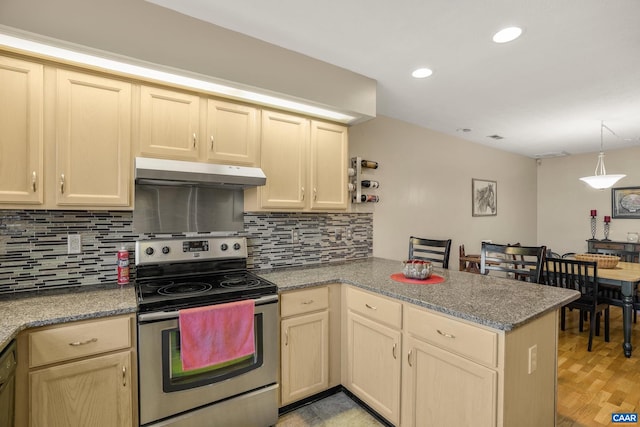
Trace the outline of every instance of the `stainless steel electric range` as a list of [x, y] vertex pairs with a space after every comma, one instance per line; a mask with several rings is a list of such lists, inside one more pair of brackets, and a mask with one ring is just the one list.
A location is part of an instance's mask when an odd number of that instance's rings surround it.
[[[140, 426], [176, 426], [215, 425], [253, 427], [276, 425], [278, 414], [278, 390], [277, 377], [278, 355], [278, 295], [276, 286], [248, 271], [246, 267], [247, 249], [245, 237], [196, 237], [192, 238], [142, 240], [136, 243], [136, 288], [138, 299], [138, 337]], [[180, 334], [178, 318], [181, 309], [212, 305], [253, 298], [255, 304], [254, 315], [255, 355], [230, 364], [184, 372], [175, 362], [180, 356]]]

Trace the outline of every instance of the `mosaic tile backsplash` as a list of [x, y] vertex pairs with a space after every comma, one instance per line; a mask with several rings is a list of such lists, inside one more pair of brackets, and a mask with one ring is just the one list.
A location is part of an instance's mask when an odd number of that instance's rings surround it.
[[[133, 233], [131, 212], [105, 211], [78, 211], [0, 210], [0, 294], [23, 292], [74, 286], [116, 283], [116, 252], [124, 245], [130, 252], [131, 277], [135, 280], [134, 252], [134, 241], [155, 236]], [[300, 266], [365, 258], [372, 255], [372, 213], [246, 213], [244, 217], [245, 231], [237, 234], [247, 237], [249, 254], [248, 267], [256, 270], [293, 266]], [[68, 234], [81, 234], [83, 253], [74, 255], [67, 254], [67, 238]], [[298, 243], [293, 243], [293, 230], [298, 232]]]

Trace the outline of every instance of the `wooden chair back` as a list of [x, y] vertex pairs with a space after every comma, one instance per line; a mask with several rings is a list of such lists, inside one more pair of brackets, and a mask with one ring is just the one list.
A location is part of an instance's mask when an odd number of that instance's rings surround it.
[[448, 268], [452, 239], [443, 240], [429, 239], [411, 236], [409, 243], [409, 259], [417, 259], [429, 261], [438, 264], [447, 270]]
[[591, 351], [593, 336], [599, 330], [599, 313], [605, 312], [605, 341], [609, 342], [609, 304], [601, 294], [599, 287], [597, 262], [554, 257], [545, 259], [545, 284], [558, 287], [579, 291], [581, 295], [579, 299], [569, 303], [562, 308], [561, 319], [561, 330], [565, 329], [565, 308], [576, 309], [580, 310], [580, 328], [582, 332], [582, 312], [588, 312], [590, 321], [590, 332], [588, 346], [588, 351]]
[[481, 251], [480, 268], [481, 274], [487, 274], [491, 271], [498, 271], [506, 273], [507, 277], [535, 283], [542, 283], [544, 263], [546, 250], [546, 246], [530, 246], [502, 245], [483, 242]]

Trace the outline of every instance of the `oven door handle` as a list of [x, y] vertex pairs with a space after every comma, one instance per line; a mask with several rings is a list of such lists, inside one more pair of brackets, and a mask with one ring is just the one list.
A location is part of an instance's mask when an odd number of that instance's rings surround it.
[[[174, 311], [166, 311], [146, 313], [138, 313], [138, 320], [143, 322], [172, 319], [174, 318], [178, 318], [180, 312], [176, 310]], [[278, 294], [274, 295], [264, 296], [254, 300], [255, 306], [262, 305], [272, 303], [277, 303], [279, 299]]]

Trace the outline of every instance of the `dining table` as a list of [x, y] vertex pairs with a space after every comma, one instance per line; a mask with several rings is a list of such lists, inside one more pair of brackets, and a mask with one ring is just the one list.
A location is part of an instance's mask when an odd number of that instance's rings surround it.
[[626, 357], [631, 357], [632, 351], [631, 334], [632, 336], [632, 318], [634, 307], [634, 299], [638, 291], [638, 286], [640, 283], [640, 263], [624, 262], [620, 262], [613, 268], [598, 268], [598, 277], [599, 283], [612, 287], [619, 287], [622, 299], [624, 339], [623, 346], [623, 350]]
[[[622, 297], [621, 300], [614, 300], [614, 302], [620, 304], [623, 310], [623, 326], [624, 340], [622, 345], [624, 353], [627, 358], [631, 357], [632, 353], [632, 345], [631, 341], [632, 331], [632, 321], [634, 306], [634, 301], [640, 281], [640, 263], [624, 262], [619, 262], [614, 268], [598, 268], [597, 273], [599, 284], [618, 289]], [[552, 268], [553, 264], [548, 265]]]

